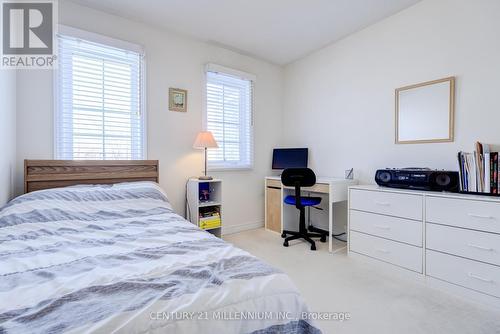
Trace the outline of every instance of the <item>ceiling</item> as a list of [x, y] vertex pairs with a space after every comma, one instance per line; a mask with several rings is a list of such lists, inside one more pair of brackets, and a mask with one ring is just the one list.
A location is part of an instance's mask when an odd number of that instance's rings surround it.
[[329, 44], [402, 10], [421, 0], [139, 0], [72, 0], [79, 4], [183, 34], [280, 65], [285, 65]]

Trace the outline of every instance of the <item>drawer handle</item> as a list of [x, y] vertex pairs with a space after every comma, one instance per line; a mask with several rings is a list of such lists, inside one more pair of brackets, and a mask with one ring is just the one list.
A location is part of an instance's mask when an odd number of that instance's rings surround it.
[[486, 219], [494, 219], [494, 217], [492, 216], [482, 215], [469, 213], [468, 215], [471, 217], [475, 218]]
[[469, 243], [468, 246], [474, 248], [487, 251], [494, 251], [494, 249], [492, 248], [485, 247]]
[[382, 206], [390, 206], [390, 203], [386, 202], [375, 201], [375, 204]]
[[494, 281], [490, 279], [486, 279], [479, 276], [475, 275], [471, 273], [468, 273], [468, 276], [471, 278], [479, 280], [485, 282], [490, 283], [494, 283]]
[[384, 249], [376, 249], [377, 252], [380, 252], [386, 254], [390, 253], [388, 250]]
[[377, 228], [386, 230], [390, 230], [390, 226], [384, 225], [378, 225], [374, 224], [373, 226]]

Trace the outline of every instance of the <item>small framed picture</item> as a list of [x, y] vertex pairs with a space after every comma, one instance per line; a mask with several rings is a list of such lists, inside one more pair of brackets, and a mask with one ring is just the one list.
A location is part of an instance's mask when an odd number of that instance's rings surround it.
[[187, 90], [180, 89], [174, 88], [169, 88], [169, 111], [186, 112], [187, 110]]

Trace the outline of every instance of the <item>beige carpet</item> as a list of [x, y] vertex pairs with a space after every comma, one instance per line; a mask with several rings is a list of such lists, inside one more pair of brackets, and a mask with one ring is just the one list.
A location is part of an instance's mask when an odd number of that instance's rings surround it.
[[[500, 310], [476, 304], [424, 285], [412, 279], [391, 274], [392, 270], [384, 270], [378, 265], [373, 265], [357, 259], [348, 258], [344, 249], [333, 255], [327, 252], [327, 244], [317, 243], [318, 251], [312, 252], [306, 244], [300, 241], [291, 242], [289, 248], [283, 248], [280, 235], [261, 229], [226, 236], [224, 239], [247, 251], [287, 273], [292, 279], [302, 293], [311, 311], [318, 312], [350, 312], [351, 320], [342, 322], [330, 320], [317, 323], [324, 333], [449, 333], [491, 334], [500, 332]], [[345, 245], [336, 241], [335, 248], [340, 249]]]

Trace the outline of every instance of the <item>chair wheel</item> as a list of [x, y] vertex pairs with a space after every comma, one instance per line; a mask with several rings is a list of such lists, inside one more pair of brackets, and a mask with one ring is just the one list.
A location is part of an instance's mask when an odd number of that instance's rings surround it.
[[288, 247], [289, 245], [288, 241], [285, 241], [283, 244], [284, 247]]
[[282, 238], [286, 238], [286, 233], [282, 233], [281, 236]]
[[314, 245], [315, 244], [311, 245], [311, 250], [314, 251], [316, 250], [316, 246]]
[[320, 242], [321, 241], [322, 243], [326, 242], [326, 235], [325, 235], [321, 236]]

